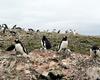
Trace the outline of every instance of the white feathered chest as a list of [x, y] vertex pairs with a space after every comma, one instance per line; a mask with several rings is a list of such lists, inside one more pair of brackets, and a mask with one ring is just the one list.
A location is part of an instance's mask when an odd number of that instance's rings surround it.
[[20, 43], [16, 43], [18, 44], [15, 44], [15, 50], [23, 54], [24, 53], [25, 53], [23, 48], [21, 44]]
[[68, 46], [68, 41], [62, 41], [61, 45], [59, 46], [62, 48], [67, 48]]

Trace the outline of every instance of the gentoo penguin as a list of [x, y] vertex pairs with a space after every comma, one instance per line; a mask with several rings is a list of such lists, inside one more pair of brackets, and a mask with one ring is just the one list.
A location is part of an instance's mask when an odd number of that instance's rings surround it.
[[46, 50], [51, 48], [51, 44], [50, 41], [45, 37], [47, 36], [43, 36], [41, 42], [42, 48]]
[[93, 45], [90, 49], [90, 56], [93, 57], [99, 56], [100, 58], [100, 50], [98, 46], [97, 45]]
[[59, 52], [63, 49], [65, 49], [66, 50], [68, 46], [68, 42], [67, 37], [66, 35], [65, 38], [64, 36], [60, 44], [58, 52]]
[[16, 52], [21, 52], [19, 53], [23, 54], [23, 56], [27, 55], [27, 54], [24, 47], [23, 48], [23, 43], [22, 45], [21, 41], [18, 40], [20, 39], [16, 39], [15, 42], [15, 44], [8, 47], [6, 51], [11, 51], [15, 49]]
[[15, 42], [15, 49], [18, 53], [19, 52], [24, 55], [28, 55], [27, 54], [23, 45], [20, 40], [19, 42], [19, 40], [20, 39], [16, 39]]

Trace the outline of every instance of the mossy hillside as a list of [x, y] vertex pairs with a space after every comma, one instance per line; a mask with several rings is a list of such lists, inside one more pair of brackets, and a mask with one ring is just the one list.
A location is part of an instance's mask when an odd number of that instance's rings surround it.
[[[96, 45], [100, 46], [100, 37], [93, 36], [89, 36], [77, 35], [75, 36], [71, 34], [70, 35], [68, 34], [60, 34], [53, 32], [52, 33], [48, 32], [40, 32], [36, 33], [28, 34], [24, 32], [25, 33], [20, 33], [20, 37], [18, 37], [22, 42], [26, 48], [28, 52], [29, 52], [35, 49], [40, 49], [41, 47], [41, 42], [40, 42], [43, 35], [47, 36], [47, 37], [50, 41], [52, 45], [52, 50], [57, 51], [58, 49], [58, 47], [63, 37], [64, 36], [68, 36], [68, 39], [69, 43], [68, 47], [71, 51], [79, 53], [88, 54], [89, 52], [90, 47], [95, 44], [98, 44]], [[2, 35], [1, 38], [3, 38], [3, 41], [0, 41], [0, 47], [3, 51], [4, 50], [10, 45], [15, 41], [13, 40], [17, 37], [11, 36], [6, 36]]]

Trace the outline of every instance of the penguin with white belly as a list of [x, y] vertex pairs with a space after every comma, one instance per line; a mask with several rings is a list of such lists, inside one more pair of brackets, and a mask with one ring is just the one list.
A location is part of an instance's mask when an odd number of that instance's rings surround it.
[[60, 44], [58, 52], [60, 52], [63, 48], [65, 51], [68, 47], [68, 43], [67, 36], [63, 37], [63, 38]]
[[92, 57], [93, 58], [98, 56], [99, 58], [100, 56], [100, 49], [97, 45], [93, 45], [90, 49], [90, 57]]
[[10, 46], [6, 49], [6, 51], [10, 51], [15, 50], [15, 51], [20, 53], [24, 56], [27, 55], [27, 54], [23, 45], [19, 39], [16, 39], [15, 42], [15, 44]]

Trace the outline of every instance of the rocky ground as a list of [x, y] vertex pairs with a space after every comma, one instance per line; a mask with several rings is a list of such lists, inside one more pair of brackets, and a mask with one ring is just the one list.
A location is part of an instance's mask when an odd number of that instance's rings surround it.
[[92, 59], [87, 55], [85, 55], [77, 53], [72, 53], [69, 55], [68, 55], [65, 53], [59, 53], [52, 51], [46, 51], [46, 52], [38, 50], [35, 50], [29, 53], [29, 57], [25, 57], [20, 55], [16, 55], [16, 53], [12, 51], [13, 52], [0, 52], [0, 80], [100, 80], [100, 63], [99, 59]]
[[[23, 30], [14, 30], [16, 33], [16, 35], [11, 34], [9, 31], [5, 31], [7, 32], [3, 34], [1, 30], [0, 33], [0, 80], [100, 80], [100, 62], [99, 58], [93, 59], [88, 56], [90, 47], [96, 44], [100, 47], [100, 37], [94, 36], [89, 36], [79, 35], [81, 34], [74, 35], [70, 33], [69, 34], [65, 33], [65, 34], [53, 32], [27, 32]], [[23, 44], [29, 54], [29, 57], [22, 56], [15, 52], [7, 52], [5, 51], [10, 45], [14, 43], [14, 41], [17, 37]], [[58, 47], [64, 35], [68, 37], [69, 44], [68, 47], [72, 52], [73, 53], [69, 54], [67, 52], [63, 53], [64, 52], [59, 53], [55, 52], [58, 51]], [[41, 48], [41, 44], [40, 42], [43, 35], [47, 36], [47, 37], [50, 41], [52, 45], [52, 49], [50, 49], [54, 51], [40, 51], [39, 49]], [[39, 50], [36, 50], [37, 49]]]

